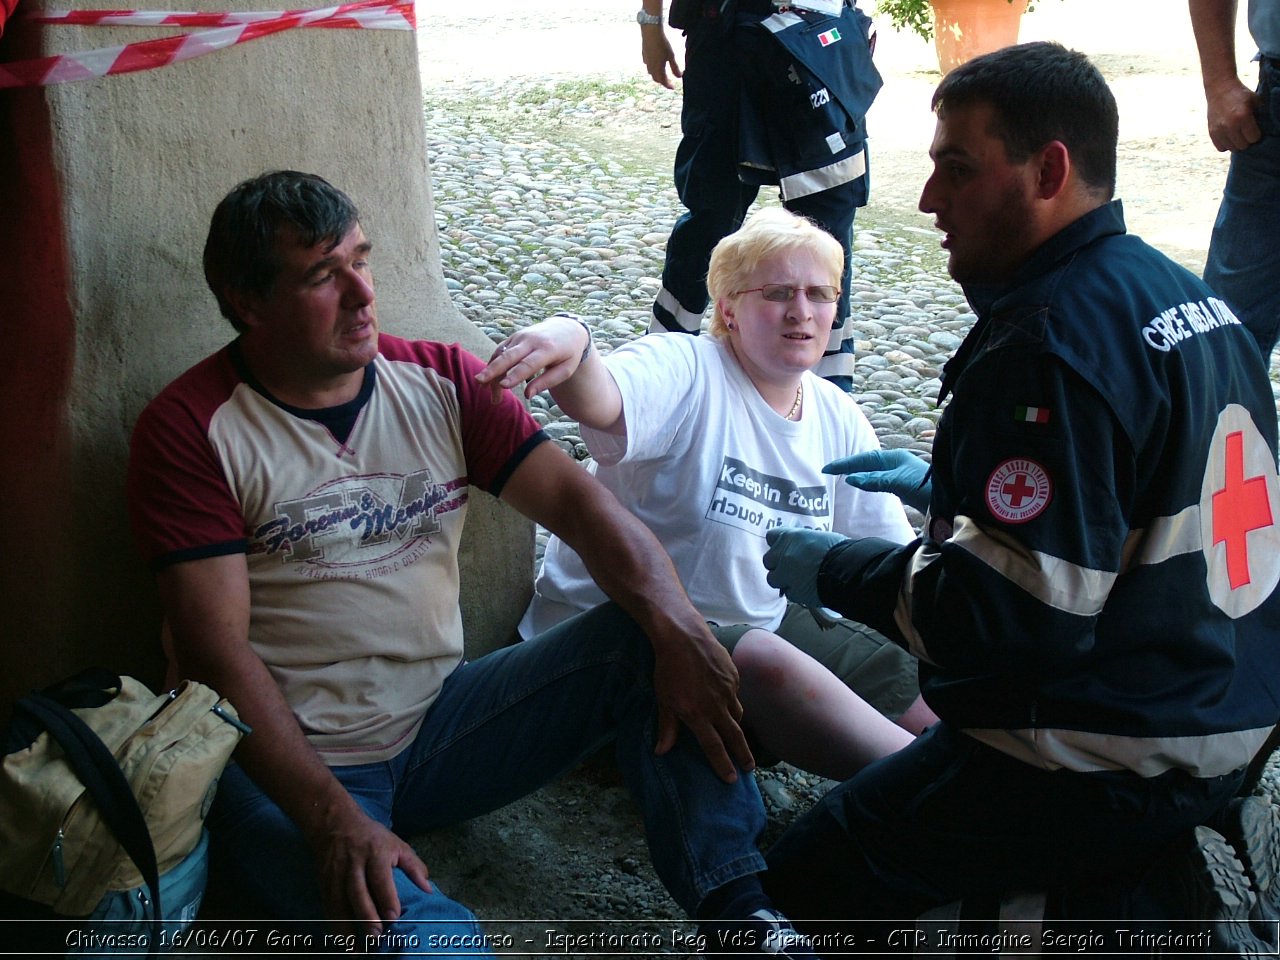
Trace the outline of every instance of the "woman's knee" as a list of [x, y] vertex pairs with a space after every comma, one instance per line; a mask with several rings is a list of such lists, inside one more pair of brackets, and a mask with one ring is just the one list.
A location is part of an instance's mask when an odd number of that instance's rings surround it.
[[743, 686], [753, 687], [778, 688], [784, 686], [796, 665], [796, 658], [804, 655], [774, 633], [761, 629], [752, 629], [745, 632], [732, 649], [732, 658]]

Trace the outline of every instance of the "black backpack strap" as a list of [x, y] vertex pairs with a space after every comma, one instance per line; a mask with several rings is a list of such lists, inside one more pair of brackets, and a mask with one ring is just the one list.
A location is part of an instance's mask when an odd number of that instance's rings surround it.
[[40, 692], [65, 707], [72, 709], [88, 708], [102, 706], [114, 699], [123, 690], [123, 682], [119, 675], [103, 667], [89, 667], [55, 684], [45, 688]]
[[151, 891], [153, 912], [149, 954], [157, 949], [160, 941], [162, 912], [158, 868], [154, 847], [145, 819], [131, 788], [116, 760], [103, 742], [81, 718], [45, 694], [36, 692], [17, 702], [15, 709], [35, 718], [45, 727], [62, 748], [71, 767], [94, 799], [102, 817], [138, 868]]
[[[69, 709], [94, 708], [102, 706], [114, 699], [124, 689], [120, 675], [101, 667], [90, 667], [38, 692], [57, 704]], [[29, 748], [46, 728], [43, 723], [30, 714], [17, 710], [16, 707], [8, 727], [4, 749], [5, 755]]]

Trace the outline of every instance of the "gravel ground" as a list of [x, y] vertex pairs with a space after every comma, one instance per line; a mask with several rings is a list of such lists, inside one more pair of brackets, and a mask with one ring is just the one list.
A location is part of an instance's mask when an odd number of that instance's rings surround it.
[[[670, 163], [678, 137], [679, 95], [653, 85], [639, 71], [633, 24], [621, 40], [616, 5], [595, 0], [550, 12], [498, 0], [488, 16], [434, 9], [424, 20], [422, 38], [426, 125], [445, 277], [458, 309], [496, 341], [558, 309], [579, 312], [591, 322], [602, 353], [643, 333], [659, 282], [665, 240], [681, 209], [670, 183]], [[636, 813], [606, 758], [600, 758], [528, 799], [452, 830], [414, 840], [444, 890], [476, 909], [491, 933], [514, 937], [511, 955], [560, 956], [570, 951], [548, 940], [548, 929], [573, 935], [652, 934], [660, 945], [617, 952], [682, 956], [678, 936], [691, 930], [652, 873]], [[937, 417], [938, 373], [974, 319], [957, 288], [947, 277], [935, 230], [912, 206], [926, 167], [921, 140], [933, 128], [924, 105], [937, 76], [914, 60], [915, 49], [887, 65], [883, 110], [910, 94], [916, 113], [900, 112], [907, 129], [881, 122], [883, 146], [873, 156], [873, 201], [856, 224], [853, 326], [858, 333], [855, 396], [885, 445], [929, 454]], [[1215, 189], [1226, 167], [1180, 113], [1152, 132], [1149, 104], [1145, 100], [1141, 119], [1121, 146], [1121, 194], [1135, 199], [1130, 225], [1192, 267], [1199, 268]], [[758, 777], [770, 816], [766, 844], [832, 784], [782, 764]], [[1100, 60], [1123, 104], [1147, 96], [1148, 84], [1187, 86], [1186, 58], [1144, 59], [1113, 52]], [[544, 396], [533, 399], [533, 414], [575, 458], [587, 457], [576, 427]], [[470, 22], [472, 37], [501, 21], [480, 62], [455, 31]], [[1187, 99], [1161, 95], [1161, 102], [1185, 114]], [[1266, 782], [1273, 793], [1280, 773], [1272, 769]], [[1280, 406], [1280, 367], [1272, 366]]]

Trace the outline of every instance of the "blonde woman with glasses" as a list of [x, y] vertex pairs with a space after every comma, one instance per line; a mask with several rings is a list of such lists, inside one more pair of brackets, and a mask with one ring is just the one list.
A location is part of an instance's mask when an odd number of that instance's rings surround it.
[[[861, 491], [820, 470], [821, 464], [879, 446], [873, 429], [850, 396], [811, 372], [830, 342], [844, 255], [838, 242], [810, 221], [778, 208], [766, 208], [715, 247], [706, 280], [715, 306], [706, 335], [647, 335], [601, 358], [592, 348], [589, 328], [574, 316], [557, 316], [519, 332], [497, 348], [480, 379], [495, 391], [523, 386], [526, 397], [546, 388], [567, 415], [579, 421], [599, 480], [659, 537], [690, 597], [734, 658], [746, 726], [757, 752], [838, 780], [906, 744], [934, 718], [919, 696], [916, 662], [900, 648], [866, 627], [790, 604], [768, 585], [762, 560], [770, 527], [795, 526], [908, 542], [914, 535], [897, 496]], [[571, 548], [552, 537], [520, 633], [527, 638], [606, 599]]]

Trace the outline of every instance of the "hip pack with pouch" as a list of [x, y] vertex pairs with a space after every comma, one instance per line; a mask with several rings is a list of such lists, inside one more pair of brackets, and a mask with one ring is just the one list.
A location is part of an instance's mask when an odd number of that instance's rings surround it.
[[[94, 667], [46, 690], [30, 694], [16, 703], [0, 771], [0, 889], [8, 893], [6, 912], [21, 912], [21, 904], [30, 905], [29, 916], [110, 920], [118, 936], [127, 917], [133, 930], [147, 931], [146, 941], [153, 951], [162, 940], [161, 931], [193, 921], [203, 893], [206, 864], [203, 823], [221, 772], [247, 726], [240, 722], [231, 704], [201, 682], [185, 681], [168, 694], [156, 695], [137, 680]], [[167, 885], [179, 902], [169, 904], [162, 895]]]

